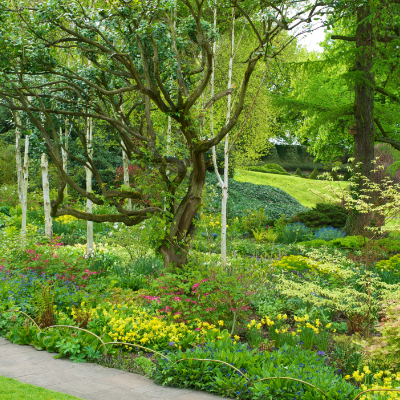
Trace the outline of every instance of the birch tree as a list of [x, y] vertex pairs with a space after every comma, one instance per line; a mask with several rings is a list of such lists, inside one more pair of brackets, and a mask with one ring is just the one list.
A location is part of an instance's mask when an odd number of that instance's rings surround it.
[[45, 227], [45, 235], [51, 239], [53, 234], [51, 213], [50, 196], [49, 182], [48, 173], [48, 161], [47, 156], [44, 152], [41, 157], [42, 181], [43, 197], [44, 205]]
[[[223, 266], [226, 266], [227, 260], [226, 240], [227, 238], [227, 211], [228, 189], [229, 146], [229, 134], [226, 134], [224, 142], [224, 169], [223, 180], [218, 171], [215, 145], [212, 149], [212, 154], [215, 172], [221, 186], [222, 195], [221, 214], [221, 261]], [[233, 6], [232, 10], [230, 44], [230, 54], [228, 72], [228, 82], [227, 89], [229, 93], [227, 97], [227, 103], [226, 124], [230, 122], [231, 104], [232, 76], [234, 52], [235, 18], [235, 9]], [[215, 62], [215, 57], [214, 60], [213, 70], [211, 80], [212, 80], [211, 87], [211, 97], [214, 96]], [[214, 29], [216, 29], [217, 21], [217, 6], [214, 9]], [[213, 136], [213, 119], [211, 116], [211, 132]], [[214, 54], [216, 50], [216, 43], [214, 40], [213, 48]]]
[[19, 202], [22, 207], [23, 197], [23, 176], [22, 163], [20, 143], [21, 139], [21, 125], [20, 112], [16, 111], [13, 113], [15, 125], [15, 150], [16, 168], [17, 178], [18, 194]]
[[[89, 158], [92, 159], [93, 155], [93, 143], [92, 118], [87, 118], [86, 127], [86, 133], [87, 149]], [[93, 226], [93, 221], [87, 220], [87, 256], [93, 254], [94, 249]], [[92, 194], [92, 172], [91, 165], [86, 165], [86, 189], [87, 193]], [[86, 212], [92, 214], [92, 203], [91, 198], [87, 197]]]
[[29, 146], [29, 136], [25, 135], [24, 161], [22, 171], [23, 175], [22, 196], [22, 200], [21, 204], [22, 210], [21, 235], [23, 238], [26, 237], [27, 212], [28, 184], [29, 186], [29, 158], [28, 154]]

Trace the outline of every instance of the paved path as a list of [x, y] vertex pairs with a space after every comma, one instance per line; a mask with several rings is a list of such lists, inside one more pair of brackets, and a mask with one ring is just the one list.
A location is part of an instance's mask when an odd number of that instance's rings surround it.
[[31, 384], [59, 392], [66, 393], [87, 400], [186, 400], [219, 400], [223, 398], [203, 392], [159, 386], [149, 379], [137, 374], [129, 373], [115, 369], [106, 368], [96, 364], [80, 363], [73, 364], [71, 360], [65, 359], [53, 359], [54, 354], [43, 351], [38, 351], [32, 347], [13, 344], [4, 338], [0, 338], [0, 376], [13, 378], [25, 383]]

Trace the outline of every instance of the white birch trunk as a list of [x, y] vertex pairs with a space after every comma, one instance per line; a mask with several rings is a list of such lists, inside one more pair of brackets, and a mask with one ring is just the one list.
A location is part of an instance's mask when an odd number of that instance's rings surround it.
[[[222, 265], [226, 267], [227, 260], [226, 247], [227, 225], [226, 219], [227, 217], [228, 184], [228, 177], [229, 155], [229, 134], [225, 135], [224, 156], [224, 184], [222, 187], [222, 194], [221, 217], [221, 257]], [[234, 46], [234, 32], [235, 12], [235, 8], [232, 9], [231, 34], [231, 48], [229, 64], [228, 77], [228, 89], [232, 89], [232, 72], [233, 68]], [[227, 107], [226, 124], [230, 121], [231, 106], [231, 94], [228, 94], [227, 103]]]
[[[63, 147], [61, 150], [62, 156], [62, 160], [63, 168], [66, 173], [68, 173], [67, 168], [68, 159], [68, 155], [66, 150], [68, 150], [68, 139], [69, 135], [68, 128], [67, 119], [65, 119], [64, 134], [63, 136], [63, 134], [61, 126], [60, 127], [60, 135], [62, 139], [63, 137], [63, 142], [65, 149]], [[67, 197], [68, 195], [68, 183], [65, 187], [64, 192], [64, 196]], [[72, 125], [71, 128], [72, 130]]]
[[[92, 255], [94, 250], [93, 227], [93, 221], [87, 221], [87, 255]], [[92, 119], [88, 117], [86, 127], [86, 135], [88, 150], [89, 157], [92, 158], [93, 153], [92, 144], [92, 138], [93, 140], [92, 131]], [[90, 194], [92, 191], [92, 171], [86, 166], [86, 191]], [[92, 201], [89, 199], [87, 199], [87, 204], [86, 209], [87, 213], [92, 213]]]
[[21, 133], [20, 126], [21, 122], [20, 118], [19, 111], [14, 111], [15, 133], [15, 147], [16, 169], [17, 175], [18, 193], [19, 201], [22, 207], [23, 197], [23, 179], [22, 162], [20, 145], [21, 137]]
[[[226, 221], [227, 217], [228, 183], [229, 150], [229, 137], [228, 133], [225, 137], [224, 150], [224, 176], [223, 181], [218, 171], [215, 146], [212, 149], [212, 153], [214, 169], [222, 188], [221, 217], [221, 261], [223, 266], [225, 267], [227, 263], [226, 238], [227, 238], [227, 225]], [[235, 8], [232, 9], [231, 34], [231, 46], [228, 75], [228, 89], [232, 89], [232, 76], [234, 52], [234, 32]], [[230, 121], [231, 102], [232, 95], [229, 94], [227, 100], [227, 107], [226, 124]], [[211, 99], [214, 95], [214, 81], [215, 61], [214, 61], [213, 69], [211, 79]], [[213, 136], [213, 107], [211, 107], [211, 135]], [[214, 10], [214, 29], [216, 29], [216, 7]], [[214, 42], [213, 46], [214, 60], [215, 58], [216, 43]]]
[[48, 172], [48, 163], [47, 156], [44, 152], [41, 157], [42, 181], [43, 195], [44, 205], [45, 227], [45, 235], [51, 239], [53, 235], [52, 223], [52, 219], [50, 213], [50, 200]]
[[26, 237], [27, 209], [27, 201], [29, 170], [29, 160], [28, 156], [29, 142], [29, 137], [25, 135], [25, 143], [24, 162], [22, 171], [23, 173], [22, 204], [21, 202], [22, 210], [21, 236], [24, 238]]
[[[124, 149], [124, 145], [123, 141], [121, 141], [122, 153], [123, 165], [124, 185], [130, 188], [129, 171], [129, 163], [128, 156]], [[127, 208], [128, 210], [132, 210], [132, 199], [127, 199]]]

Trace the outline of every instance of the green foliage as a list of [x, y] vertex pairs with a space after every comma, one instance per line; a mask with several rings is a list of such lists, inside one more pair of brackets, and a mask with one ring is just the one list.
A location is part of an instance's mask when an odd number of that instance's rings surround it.
[[150, 293], [157, 297], [157, 303], [154, 304], [162, 315], [179, 321], [206, 320], [215, 324], [222, 320], [232, 328], [239, 321], [243, 318], [245, 311], [249, 308], [251, 288], [255, 282], [263, 282], [265, 273], [261, 268], [249, 270], [243, 262], [239, 267], [226, 271], [215, 268], [203, 270], [191, 268], [184, 272], [172, 273], [164, 273], [150, 283]]
[[281, 243], [289, 244], [299, 242], [306, 241], [310, 239], [314, 236], [314, 231], [310, 228], [306, 227], [303, 223], [291, 223], [293, 224], [288, 224], [278, 231], [276, 227], [274, 229], [277, 234], [277, 241]]
[[295, 175], [301, 177], [303, 177], [303, 175], [300, 169], [301, 168], [297, 168], [294, 174]]
[[[5, 185], [11, 185], [15, 184], [16, 178], [15, 156], [14, 151], [15, 153], [15, 147], [9, 146], [3, 146], [0, 140], [0, 186]], [[1, 120], [0, 123], [1, 125]]]
[[363, 237], [361, 236], [347, 236], [344, 238], [340, 238], [329, 241], [328, 244], [330, 247], [343, 248], [351, 248], [355, 249], [363, 247], [365, 245], [365, 241]]
[[138, 290], [147, 286], [147, 282], [150, 277], [157, 277], [163, 266], [162, 261], [158, 258], [151, 257], [147, 256], [148, 257], [138, 258], [132, 265], [126, 264], [117, 264], [113, 266], [113, 271], [116, 275], [117, 279], [116, 286], [126, 289]]
[[355, 344], [352, 338], [346, 335], [342, 335], [338, 336], [334, 336], [334, 343], [330, 354], [332, 361], [333, 365], [336, 367], [338, 372], [343, 376], [347, 375], [351, 375], [353, 371], [357, 370], [363, 364], [364, 360], [364, 356], [359, 346]]
[[286, 170], [279, 165], [274, 163], [270, 163], [272, 164], [266, 164], [259, 166], [255, 166], [247, 168], [251, 171], [266, 173], [276, 174], [285, 175], [290, 175]]
[[[203, 346], [185, 352], [179, 351], [168, 354], [169, 360], [160, 359], [155, 376], [156, 383], [203, 390], [229, 397], [234, 397], [242, 399], [262, 399], [266, 398], [281, 399], [291, 398], [302, 389], [304, 399], [323, 399], [322, 394], [311, 387], [300, 382], [281, 379], [269, 380], [252, 385], [228, 365], [210, 361], [196, 361], [194, 358], [220, 360], [226, 362], [240, 369], [249, 378], [255, 381], [262, 378], [282, 376], [302, 380], [312, 384], [327, 393], [329, 399], [348, 399], [351, 393], [357, 393], [356, 388], [333, 374], [335, 369], [325, 364], [325, 359], [314, 352], [303, 350], [300, 346], [292, 347], [285, 345], [279, 349], [271, 352], [261, 353], [257, 350], [248, 349], [246, 344], [233, 343], [226, 331], [222, 339], [216, 342], [208, 342]], [[175, 363], [178, 359], [185, 359], [183, 362]]]
[[376, 328], [380, 335], [369, 339], [363, 344], [367, 344], [365, 349], [373, 364], [380, 367], [378, 369], [388, 369], [392, 371], [398, 371], [400, 364], [400, 317], [399, 313], [400, 307], [400, 302], [398, 299], [389, 301], [383, 305], [382, 316], [381, 322], [377, 324]]
[[251, 233], [252, 230], [265, 230], [265, 228], [267, 224], [268, 217], [265, 213], [263, 208], [262, 208], [258, 210], [254, 210], [245, 216], [241, 218], [240, 225], [241, 231]]
[[149, 358], [145, 356], [141, 356], [142, 352], [136, 353], [126, 353], [121, 350], [116, 354], [111, 354], [107, 355], [101, 354], [96, 360], [97, 363], [108, 368], [113, 368], [123, 370], [129, 372], [138, 374], [146, 376], [151, 378], [155, 371], [156, 367], [154, 362]]
[[310, 210], [303, 212], [297, 213], [292, 219], [293, 222], [299, 222], [304, 223], [307, 227], [314, 228], [329, 226], [336, 228], [342, 228], [345, 226], [348, 214], [347, 210], [335, 204], [323, 203], [319, 203]]
[[318, 168], [314, 168], [314, 169], [310, 175], [309, 174], [309, 179], [317, 179], [318, 175], [319, 177], [319, 173], [317, 169]]
[[[228, 211], [228, 218], [232, 219], [237, 216], [240, 218], [249, 214], [253, 211], [263, 208], [266, 215], [270, 218], [278, 218], [283, 214], [289, 217], [305, 209], [296, 199], [286, 193], [282, 190], [275, 187], [264, 185], [260, 185], [244, 182], [239, 182], [235, 180], [231, 180], [229, 184]], [[207, 205], [211, 212], [218, 212], [221, 206], [220, 195], [218, 194], [212, 199], [211, 204]], [[207, 184], [213, 186], [218, 187], [217, 178], [208, 173], [206, 180]]]
[[39, 282], [35, 291], [33, 302], [34, 300], [35, 307], [35, 318], [40, 327], [43, 328], [53, 325], [54, 321], [54, 288], [51, 282], [44, 283]]
[[305, 247], [310, 248], [316, 248], [326, 246], [333, 248], [344, 248], [359, 249], [365, 246], [364, 238], [361, 236], [347, 236], [343, 238], [334, 239], [328, 242], [324, 240], [320, 239], [316, 239], [309, 241], [303, 242], [299, 242], [298, 244]]

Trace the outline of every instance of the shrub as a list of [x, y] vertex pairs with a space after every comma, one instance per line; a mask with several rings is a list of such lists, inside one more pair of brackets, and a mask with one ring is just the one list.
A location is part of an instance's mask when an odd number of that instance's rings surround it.
[[[266, 215], [270, 218], [277, 219], [283, 214], [287, 217], [291, 217], [298, 213], [307, 209], [303, 206], [294, 198], [282, 190], [278, 188], [266, 185], [259, 185], [246, 182], [239, 182], [232, 179], [229, 183], [228, 214], [228, 219], [234, 219], [236, 216], [240, 218], [249, 214], [253, 211], [263, 208]], [[214, 193], [209, 204], [205, 207], [205, 211], [209, 213], [220, 212], [221, 202], [220, 189], [218, 185], [217, 179], [213, 174], [207, 173], [206, 181], [210, 191]]]
[[338, 205], [326, 203], [318, 203], [315, 207], [310, 210], [296, 214], [292, 219], [292, 222], [300, 222], [304, 223], [308, 227], [313, 228], [317, 228], [327, 226], [331, 226], [335, 228], [342, 228], [345, 226], [348, 214], [348, 211]]
[[[316, 352], [302, 349], [300, 346], [292, 347], [285, 345], [278, 349], [264, 353], [248, 348], [247, 344], [236, 343], [230, 339], [228, 332], [222, 332], [223, 338], [216, 342], [207, 341], [204, 346], [168, 354], [168, 360], [160, 359], [154, 376], [157, 384], [166, 384], [177, 387], [187, 387], [219, 394], [228, 397], [233, 397], [243, 399], [294, 399], [300, 392], [306, 399], [322, 399], [326, 397], [308, 385], [303, 385], [297, 381], [274, 379], [256, 383], [252, 386], [247, 379], [225, 364], [209, 361], [199, 361], [194, 359], [220, 360], [235, 366], [251, 380], [256, 381], [263, 378], [280, 376], [303, 380], [314, 385], [326, 393], [329, 399], [346, 399], [352, 393], [357, 392], [354, 386], [346, 382], [340, 377], [334, 374], [334, 369], [325, 363], [325, 358]], [[181, 359], [189, 361], [176, 362]]]
[[318, 247], [327, 246], [328, 244], [325, 240], [321, 239], [314, 239], [314, 240], [303, 242], [299, 242], [298, 245], [300, 245], [304, 246], [308, 248]]
[[303, 175], [299, 167], [298, 167], [295, 172], [294, 175], [298, 176], [303, 177]]
[[288, 244], [293, 243], [310, 240], [314, 236], [314, 232], [311, 228], [307, 228], [303, 223], [294, 223], [285, 225], [283, 229], [278, 231], [277, 234], [278, 234], [277, 241], [281, 243], [285, 243]]
[[376, 365], [383, 369], [387, 368], [395, 371], [399, 369], [400, 365], [400, 300], [390, 300], [383, 308], [381, 321], [375, 326], [380, 335], [379, 337], [375, 336], [369, 339], [369, 345], [365, 348], [368, 354]]
[[331, 226], [329, 227], [323, 227], [319, 229], [315, 232], [315, 235], [316, 239], [321, 239], [325, 241], [328, 241], [339, 238], [342, 238], [346, 236], [344, 232], [337, 228]]
[[317, 179], [317, 178], [319, 174], [318, 170], [317, 169], [316, 167], [309, 176], [309, 179], [315, 179], [313, 180]]
[[272, 163], [270, 164], [266, 164], [261, 166], [257, 166], [251, 167], [248, 169], [251, 171], [258, 172], [275, 174], [286, 175], [290, 175], [286, 170], [279, 165], [277, 164]]
[[207, 270], [207, 271], [190, 270], [178, 273], [166, 273], [151, 282], [151, 295], [149, 299], [160, 314], [176, 321], [183, 321], [204, 320], [217, 324], [221, 319], [233, 325], [235, 320], [240, 319], [244, 311], [250, 308], [251, 295], [255, 290], [250, 290], [250, 286], [260, 280], [260, 276], [254, 276], [255, 272], [233, 272], [229, 274], [222, 271]]
[[283, 256], [280, 260], [276, 261], [272, 264], [274, 268], [279, 270], [303, 272], [308, 271], [313, 269], [313, 264], [311, 264], [309, 258], [302, 256], [290, 255], [292, 256]]
[[328, 242], [328, 245], [331, 247], [342, 248], [340, 247], [349, 248], [360, 248], [364, 246], [364, 238], [361, 236], [347, 236], [347, 237], [335, 239]]
[[261, 230], [259, 229], [265, 230], [267, 225], [268, 216], [265, 213], [263, 208], [261, 208], [261, 209], [253, 211], [242, 218], [241, 221], [240, 227], [243, 232], [247, 232], [250, 234], [252, 230]]
[[389, 272], [393, 274], [398, 275], [400, 274], [400, 255], [395, 255], [388, 260], [384, 260], [377, 263], [375, 267], [376, 270], [380, 270]]
[[339, 181], [339, 178], [337, 172], [334, 170], [333, 169], [330, 173], [331, 178], [332, 176], [333, 181]]

